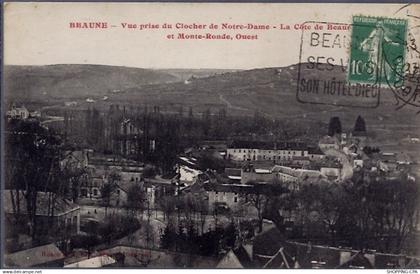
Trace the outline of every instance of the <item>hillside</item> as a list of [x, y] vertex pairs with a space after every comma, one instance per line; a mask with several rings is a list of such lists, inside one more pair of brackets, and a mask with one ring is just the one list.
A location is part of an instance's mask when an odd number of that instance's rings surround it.
[[[77, 101], [77, 107], [84, 108], [93, 106], [102, 110], [107, 110], [110, 104], [131, 105], [136, 106], [159, 105], [162, 112], [171, 113], [178, 112], [181, 107], [186, 111], [191, 107], [196, 115], [208, 109], [213, 113], [217, 113], [221, 108], [225, 108], [229, 115], [252, 116], [256, 110], [268, 117], [286, 119], [295, 122], [321, 121], [327, 123], [331, 116], [339, 116], [343, 123], [351, 126], [358, 115], [364, 116], [369, 124], [392, 135], [392, 130], [407, 126], [412, 128], [412, 134], [419, 134], [417, 109], [409, 106], [396, 111], [396, 101], [391, 91], [382, 88], [379, 107], [375, 108], [345, 107], [326, 105], [303, 104], [296, 100], [298, 66], [294, 65], [282, 68], [270, 68], [236, 71], [201, 71], [202, 75], [189, 81], [184, 81], [169, 73], [175, 70], [152, 70], [120, 67], [83, 65], [58, 65], [40, 67], [6, 67], [6, 96], [9, 101], [19, 100], [24, 103], [40, 106], [52, 105], [63, 106], [66, 101]], [[316, 78], [327, 79], [334, 77], [338, 80], [344, 80], [346, 75], [341, 67], [336, 67], [333, 71], [317, 72]], [[179, 70], [178, 74], [196, 73], [201, 70]], [[86, 102], [87, 97], [94, 100], [90, 103]], [[205, 77], [205, 73], [211, 76]], [[103, 100], [104, 95], [107, 99]]]
[[93, 65], [76, 65], [67, 65], [27, 66], [5, 66], [4, 73], [6, 97], [9, 100], [26, 100], [32, 98], [36, 100], [43, 97], [48, 99], [55, 98], [77, 98], [89, 96], [101, 96], [111, 91], [116, 91], [148, 84], [165, 83], [179, 81], [177, 77], [168, 73], [146, 69], [111, 66]]

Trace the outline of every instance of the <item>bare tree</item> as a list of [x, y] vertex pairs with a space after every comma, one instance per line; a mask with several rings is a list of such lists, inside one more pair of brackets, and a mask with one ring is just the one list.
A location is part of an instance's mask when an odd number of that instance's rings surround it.
[[7, 178], [6, 187], [12, 190], [13, 195], [11, 196], [13, 207], [18, 215], [23, 212], [20, 206], [21, 194], [25, 200], [26, 206], [25, 210], [27, 221], [29, 235], [33, 238], [37, 237], [37, 224], [36, 219], [38, 192], [44, 188], [45, 184], [50, 178], [51, 170], [57, 167], [59, 153], [61, 144], [61, 140], [54, 134], [40, 125], [37, 121], [11, 120], [7, 126], [6, 144], [6, 165], [10, 170], [11, 174]]

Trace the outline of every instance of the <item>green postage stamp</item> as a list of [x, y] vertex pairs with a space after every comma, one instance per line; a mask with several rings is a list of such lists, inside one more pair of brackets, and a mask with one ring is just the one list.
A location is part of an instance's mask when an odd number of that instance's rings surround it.
[[403, 83], [406, 41], [407, 21], [402, 19], [381, 18], [361, 16], [353, 16], [351, 39], [350, 56], [348, 74], [348, 81], [352, 83], [386, 84], [393, 85]]

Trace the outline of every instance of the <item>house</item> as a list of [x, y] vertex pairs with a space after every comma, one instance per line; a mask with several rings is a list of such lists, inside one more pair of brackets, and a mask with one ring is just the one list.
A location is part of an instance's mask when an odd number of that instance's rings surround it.
[[56, 268], [63, 267], [65, 257], [55, 244], [49, 244], [40, 246], [28, 249], [5, 255], [5, 259], [4, 263], [6, 267], [15, 268], [37, 268], [54, 267]]
[[250, 185], [236, 184], [225, 184], [205, 183], [203, 186], [208, 196], [208, 206], [210, 210], [214, 210], [219, 204], [233, 210], [239, 209], [242, 205], [240, 203], [242, 199], [246, 199], [246, 195], [254, 193], [253, 192], [254, 187]]
[[143, 163], [132, 160], [114, 156], [110, 157], [106, 155], [95, 154], [89, 156], [88, 161], [88, 165], [91, 169], [102, 171], [103, 174], [105, 171], [114, 170], [119, 173], [123, 180], [140, 180], [142, 176], [144, 168], [144, 164]]
[[250, 182], [269, 182], [273, 181], [276, 176], [269, 169], [262, 169], [254, 168], [253, 164], [249, 163], [247, 163], [241, 170], [241, 184], [246, 184]]
[[322, 151], [319, 146], [315, 146], [313, 147], [308, 147], [308, 158], [311, 160], [321, 160], [325, 158], [325, 154]]
[[103, 186], [103, 185], [106, 181], [106, 179], [103, 174], [102, 176], [98, 175], [91, 175], [89, 179], [84, 181], [83, 181], [80, 187], [80, 196], [83, 197], [97, 199], [101, 197], [101, 190]]
[[[61, 233], [65, 232], [71, 235], [79, 233], [80, 229], [80, 207], [69, 200], [61, 197], [56, 196], [56, 194], [49, 192], [37, 192], [36, 207], [35, 217], [37, 224], [37, 232], [41, 235], [50, 235], [54, 233]], [[4, 190], [3, 192], [5, 219], [6, 219], [7, 227], [13, 227], [14, 223], [14, 215], [27, 216], [27, 202], [24, 197], [25, 191], [19, 191], [19, 196], [16, 190]]]
[[[142, 192], [146, 192], [146, 196], [147, 200], [150, 204], [154, 204], [154, 192], [154, 188], [145, 188], [144, 185], [145, 185], [143, 181], [118, 181], [117, 183], [116, 181], [116, 186], [115, 190], [111, 193], [111, 205], [114, 206], [118, 207], [125, 206], [127, 203], [128, 196], [130, 191], [133, 186], [137, 186], [140, 188], [136, 188]], [[138, 193], [138, 198], [142, 197], [142, 193]]]
[[363, 167], [363, 161], [364, 163], [363, 159], [354, 159], [353, 162], [353, 166], [354, 168], [359, 167]]
[[349, 134], [350, 136], [351, 142], [357, 144], [359, 147], [363, 147], [367, 145], [368, 140], [368, 136], [366, 131], [359, 131], [355, 130]]
[[249, 141], [240, 141], [236, 140], [229, 145], [227, 149], [227, 158], [236, 161], [273, 161], [290, 160], [298, 156], [308, 156], [308, 149], [306, 145], [302, 143], [294, 142], [271, 142]]
[[78, 150], [74, 151], [66, 151], [64, 154], [64, 158], [60, 161], [60, 165], [63, 169], [64, 167], [71, 168], [77, 168], [81, 169], [82, 168], [86, 168], [88, 165], [88, 158], [89, 150]]
[[80, 189], [80, 196], [94, 199], [98, 199], [102, 197], [101, 190], [104, 184], [108, 182], [111, 174], [117, 174], [119, 177], [119, 181], [132, 183], [139, 182], [143, 179], [144, 164], [128, 159], [115, 157], [109, 157], [99, 154], [92, 155], [88, 153], [86, 159], [87, 163], [86, 168], [89, 174], [88, 178], [82, 182]]
[[94, 268], [109, 267], [115, 264], [116, 262], [117, 261], [113, 258], [107, 255], [102, 255], [77, 262], [65, 265], [64, 267], [67, 268]]
[[338, 150], [340, 146], [337, 137], [327, 135], [327, 136], [322, 137], [320, 141], [319, 142], [319, 147], [322, 151], [324, 150], [333, 149]]
[[385, 152], [380, 155], [380, 161], [378, 162], [379, 166], [380, 169], [387, 172], [391, 172], [396, 170], [398, 166], [397, 158], [397, 154], [393, 152]]
[[28, 110], [25, 106], [17, 107], [13, 104], [11, 110], [7, 111], [7, 117], [11, 119], [20, 119], [24, 120], [29, 118], [29, 114], [30, 114]]
[[301, 182], [309, 180], [316, 181], [321, 178], [325, 178], [321, 171], [317, 170], [313, 170], [300, 168], [294, 168], [286, 166], [276, 165], [269, 170], [265, 169], [256, 169], [251, 165], [247, 165], [242, 169], [241, 180], [241, 184], [246, 184], [250, 182], [260, 182], [279, 183], [291, 190], [297, 190]]
[[385, 268], [410, 268], [419, 266], [419, 258], [417, 258], [401, 254], [387, 254], [369, 250], [363, 251], [346, 248], [319, 245], [315, 245], [309, 242], [303, 243], [285, 240], [285, 236], [274, 228], [256, 236], [254, 243], [254, 262], [259, 264], [259, 267], [268, 268], [288, 268], [321, 269], [333, 269], [337, 268], [358, 269]]
[[331, 180], [335, 180], [341, 178], [341, 173], [342, 167], [339, 165], [327, 165], [329, 166], [325, 166], [321, 167], [321, 174]]

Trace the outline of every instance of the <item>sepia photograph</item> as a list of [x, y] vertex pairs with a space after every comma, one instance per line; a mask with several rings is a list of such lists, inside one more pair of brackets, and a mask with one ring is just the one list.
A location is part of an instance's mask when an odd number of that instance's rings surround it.
[[1, 269], [93, 268], [212, 269], [398, 269], [415, 274], [420, 267], [420, 4], [306, 3], [206, 3], [4, 2], [3, 7], [2, 127]]

